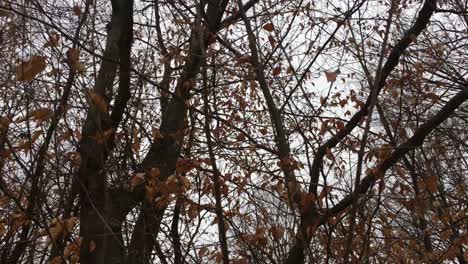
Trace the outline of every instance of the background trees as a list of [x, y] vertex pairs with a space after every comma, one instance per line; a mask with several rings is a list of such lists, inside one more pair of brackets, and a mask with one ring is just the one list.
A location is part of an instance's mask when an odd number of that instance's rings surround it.
[[5, 263], [172, 263], [307, 263], [416, 262], [440, 263], [444, 261], [466, 262], [467, 222], [466, 216], [467, 116], [465, 102], [468, 98], [467, 69], [467, 7], [464, 1], [298, 1], [160, 1], [89, 0], [83, 1], [2, 1], [0, 10], [1, 84], [0, 156], [1, 180], [0, 262]]

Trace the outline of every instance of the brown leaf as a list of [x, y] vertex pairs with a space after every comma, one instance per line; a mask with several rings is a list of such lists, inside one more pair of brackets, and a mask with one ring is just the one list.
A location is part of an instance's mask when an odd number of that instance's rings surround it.
[[7, 233], [7, 231], [5, 226], [1, 221], [0, 224], [0, 237], [1, 237]]
[[0, 118], [0, 130], [2, 130], [7, 129], [12, 121], [8, 116], [3, 116], [1, 117]]
[[39, 131], [35, 131], [31, 136], [31, 142], [34, 143], [40, 136], [41, 134], [42, 136], [43, 132], [42, 130], [37, 130]]
[[25, 61], [18, 65], [16, 70], [17, 78], [18, 81], [32, 81], [35, 77], [36, 76], [46, 68], [46, 58], [41, 56], [33, 56], [29, 61]]
[[344, 123], [341, 121], [336, 121], [336, 123], [335, 123], [338, 130], [338, 131], [342, 131], [345, 127]]
[[198, 257], [200, 257], [204, 256], [204, 254], [209, 250], [205, 247], [201, 248], [198, 252]]
[[334, 161], [335, 159], [335, 157], [331, 151], [330, 148], [327, 148], [326, 152], [326, 156], [329, 160]]
[[48, 42], [43, 46], [45, 47], [55, 47], [59, 45], [60, 35], [54, 32], [53, 32], [49, 34], [49, 38]]
[[19, 120], [16, 121], [21, 122], [25, 120], [29, 117], [31, 117], [35, 120], [37, 124], [40, 124], [45, 121], [52, 117], [54, 115], [54, 111], [52, 109], [46, 108], [40, 108], [30, 112], [28, 116]]
[[71, 233], [79, 218], [77, 217], [70, 217], [70, 218], [65, 220], [65, 227], [67, 232]]
[[195, 219], [198, 215], [199, 214], [198, 207], [196, 205], [192, 204], [189, 207], [187, 214], [190, 220]]
[[342, 101], [341, 99], [339, 103], [342, 108], [347, 104], [347, 100], [346, 99], [342, 99]]
[[281, 72], [281, 67], [277, 66], [279, 67], [275, 67], [273, 70], [273, 76], [278, 76]]
[[98, 94], [94, 92], [90, 92], [90, 96], [89, 94], [92, 103], [96, 106], [98, 110], [104, 113], [107, 113], [107, 105], [103, 97]]
[[56, 219], [53, 219], [50, 224], [49, 227], [48, 233], [49, 235], [48, 239], [48, 243], [54, 243], [58, 240], [60, 236], [62, 236], [65, 229], [63, 224], [60, 220]]
[[276, 40], [272, 37], [274, 36], [269, 35], [268, 38], [269, 42], [273, 49], [276, 45]]
[[335, 72], [325, 72], [326, 77], [328, 82], [335, 82], [337, 77], [337, 73]]
[[80, 62], [76, 62], [74, 66], [75, 66], [76, 71], [80, 74], [83, 74], [85, 71], [85, 64]]
[[154, 199], [156, 197], [157, 191], [156, 186], [154, 186], [154, 184], [151, 184], [149, 183], [145, 185], [145, 192], [147, 201], [151, 203]]
[[319, 199], [321, 200], [327, 196], [332, 190], [332, 187], [329, 186], [325, 186], [322, 190], [319, 195]]
[[269, 32], [275, 31], [274, 30], [274, 25], [272, 23], [268, 23], [264, 25], [263, 24], [263, 29]]
[[430, 176], [425, 180], [425, 184], [427, 189], [428, 190], [432, 193], [436, 193], [438, 190], [438, 177], [436, 176]]
[[131, 188], [132, 192], [136, 186], [141, 185], [145, 180], [145, 176], [144, 178], [145, 173], [136, 173], [134, 177], [132, 179], [130, 184]]
[[80, 6], [76, 5], [73, 7], [73, 11], [74, 15], [79, 16], [83, 13], [82, 12]]
[[73, 63], [73, 65], [79, 61], [80, 51], [78, 49], [74, 48], [71, 48], [67, 51], [66, 56], [67, 54], [67, 58], [72, 65]]
[[89, 251], [90, 253], [94, 251], [96, 248], [96, 244], [94, 240], [91, 240], [89, 243]]
[[60, 264], [64, 263], [63, 261], [63, 257], [61, 256], [56, 256], [51, 260], [50, 260], [49, 264]]
[[218, 254], [217, 252], [215, 259], [216, 263], [221, 263], [223, 258], [223, 256], [221, 252], [219, 252]]
[[160, 139], [164, 138], [164, 137], [160, 132], [158, 128], [154, 127], [152, 127], [152, 135], [153, 141], [156, 141]]
[[240, 65], [246, 63], [253, 61], [252, 60], [251, 56], [242, 56], [237, 58], [236, 59], [237, 63], [235, 64]]
[[139, 135], [139, 130], [135, 128], [134, 130], [133, 128], [133, 140], [132, 149], [136, 152], [138, 152], [140, 149], [140, 139], [138, 133]]
[[282, 226], [275, 226], [269, 229], [270, 233], [275, 241], [277, 241], [283, 237], [285, 230], [286, 229]]
[[10, 15], [12, 13], [8, 10], [2, 9], [0, 9], [0, 17], [6, 17]]

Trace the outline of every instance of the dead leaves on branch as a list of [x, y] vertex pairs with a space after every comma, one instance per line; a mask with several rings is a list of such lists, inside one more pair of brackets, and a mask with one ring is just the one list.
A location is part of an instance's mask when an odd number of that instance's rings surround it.
[[108, 107], [104, 97], [98, 94], [93, 91], [90, 91], [89, 94], [89, 99], [90, 103], [94, 105], [99, 111], [103, 113], [107, 113], [108, 111]]
[[46, 68], [46, 58], [42, 56], [32, 56], [30, 60], [26, 61], [24, 61], [17, 66], [16, 70], [17, 80], [20, 81], [24, 81], [26, 82], [31, 81], [40, 73]]
[[36, 124], [39, 125], [51, 118], [54, 114], [54, 112], [52, 109], [46, 108], [39, 108], [37, 109], [32, 111], [26, 114], [27, 115], [23, 117], [16, 120], [17, 123], [23, 122], [31, 118], [35, 121], [36, 121]]
[[67, 61], [72, 70], [73, 70], [81, 74], [84, 73], [85, 69], [85, 65], [79, 60], [80, 58], [80, 52], [78, 49], [74, 48], [70, 48], [67, 52], [66, 54], [67, 56]]
[[[191, 184], [187, 177], [180, 175], [173, 174], [168, 177], [165, 180], [160, 178], [160, 172], [158, 168], [154, 168], [148, 173], [136, 173], [132, 178], [130, 182], [130, 187], [131, 191], [135, 191], [140, 186], [144, 185], [144, 189], [146, 198], [149, 202], [156, 202], [158, 206], [163, 206], [169, 201], [172, 194], [180, 194], [185, 192], [191, 188]], [[158, 197], [155, 201], [155, 199], [158, 195]]]

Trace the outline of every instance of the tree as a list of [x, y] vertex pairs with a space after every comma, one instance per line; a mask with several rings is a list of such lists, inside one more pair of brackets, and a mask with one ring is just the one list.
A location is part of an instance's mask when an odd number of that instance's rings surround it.
[[1, 85], [0, 154], [1, 182], [0, 263], [308, 263], [467, 262], [467, 114], [465, 102], [468, 98], [467, 3], [460, 0], [441, 1], [311, 1], [205, 0], [197, 1], [123, 0], [39, 1], [1, 1], [0, 8]]

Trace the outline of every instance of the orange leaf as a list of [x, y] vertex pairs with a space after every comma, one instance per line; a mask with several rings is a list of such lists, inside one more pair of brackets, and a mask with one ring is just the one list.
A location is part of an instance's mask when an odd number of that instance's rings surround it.
[[46, 58], [41, 56], [32, 56], [31, 60], [23, 62], [17, 66], [16, 72], [17, 74], [17, 80], [20, 81], [32, 81], [34, 78], [36, 76], [46, 68]]

